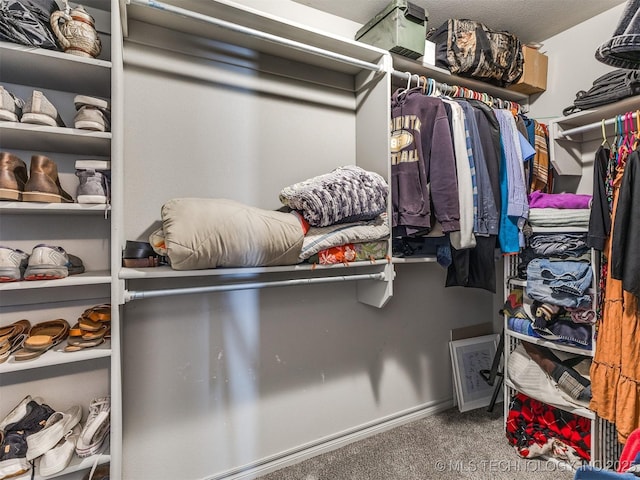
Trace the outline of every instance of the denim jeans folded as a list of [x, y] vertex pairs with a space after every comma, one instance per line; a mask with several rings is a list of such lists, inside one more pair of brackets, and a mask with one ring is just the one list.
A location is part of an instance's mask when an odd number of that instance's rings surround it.
[[631, 69], [636, 69], [640, 68], [640, 0], [628, 0], [625, 9], [613, 34], [611, 39], [601, 45], [597, 50], [595, 54], [596, 59], [604, 63], [618, 68]]
[[578, 308], [590, 308], [592, 300], [590, 295], [584, 293], [591, 287], [593, 276], [590, 263], [570, 261], [551, 261], [545, 258], [537, 258], [530, 261], [527, 267], [527, 294], [535, 300], [560, 306]]

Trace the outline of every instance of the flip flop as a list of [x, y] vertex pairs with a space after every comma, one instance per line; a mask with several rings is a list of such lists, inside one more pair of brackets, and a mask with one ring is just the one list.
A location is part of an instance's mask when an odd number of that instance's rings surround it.
[[16, 351], [14, 356], [16, 361], [27, 360], [39, 357], [42, 354], [67, 338], [70, 327], [67, 321], [63, 319], [56, 319], [37, 324], [32, 326], [27, 337], [23, 342], [23, 346], [20, 350]]

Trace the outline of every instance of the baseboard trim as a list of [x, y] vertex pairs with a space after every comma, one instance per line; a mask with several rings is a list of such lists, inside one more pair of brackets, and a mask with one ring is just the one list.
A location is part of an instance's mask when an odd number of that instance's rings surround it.
[[429, 402], [376, 420], [296, 447], [241, 467], [235, 468], [215, 475], [202, 480], [251, 480], [288, 466], [299, 463], [307, 459], [336, 449], [357, 441], [416, 420], [430, 416], [453, 407], [453, 401], [450, 397], [448, 400]]

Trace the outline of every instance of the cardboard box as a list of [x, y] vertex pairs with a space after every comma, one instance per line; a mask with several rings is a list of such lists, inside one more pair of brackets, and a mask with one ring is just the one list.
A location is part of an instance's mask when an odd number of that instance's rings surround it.
[[427, 14], [424, 8], [418, 6], [406, 0], [392, 0], [387, 6], [357, 32], [354, 39], [416, 60], [424, 54], [426, 32], [427, 28]]
[[532, 94], [545, 92], [547, 84], [547, 76], [548, 60], [547, 56], [541, 53], [537, 49], [527, 46], [522, 46], [524, 59], [523, 74], [517, 82], [507, 88], [525, 94]]

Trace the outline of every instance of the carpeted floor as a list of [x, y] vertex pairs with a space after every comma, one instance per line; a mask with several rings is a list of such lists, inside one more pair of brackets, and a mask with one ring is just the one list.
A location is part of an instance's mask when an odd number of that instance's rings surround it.
[[504, 432], [502, 409], [499, 403], [491, 414], [484, 408], [462, 413], [455, 408], [387, 431], [261, 477], [260, 480], [458, 480], [462, 479], [483, 480], [573, 480], [574, 473], [561, 465], [552, 462], [521, 459], [507, 442]]

